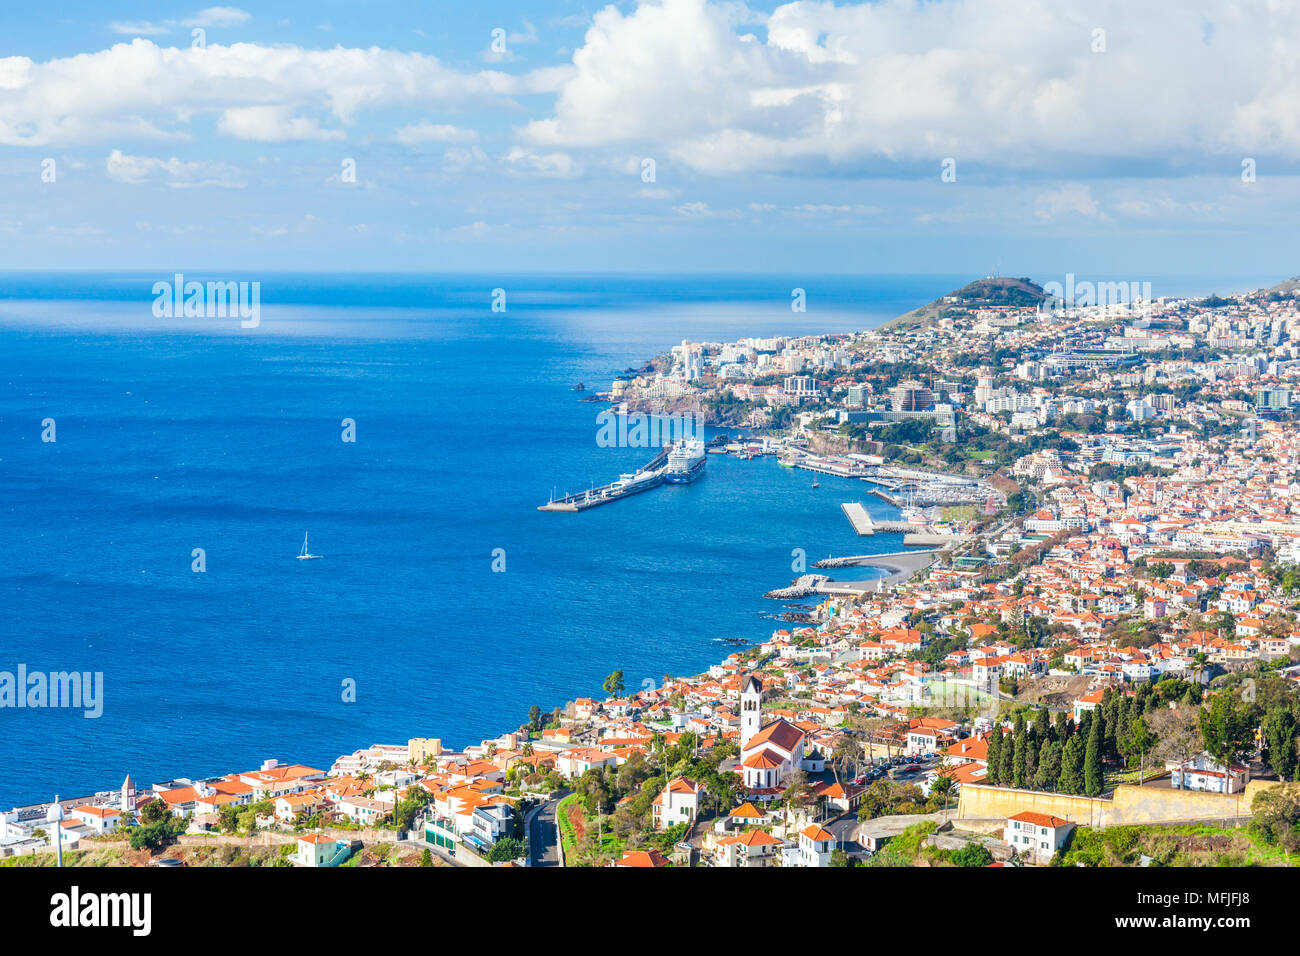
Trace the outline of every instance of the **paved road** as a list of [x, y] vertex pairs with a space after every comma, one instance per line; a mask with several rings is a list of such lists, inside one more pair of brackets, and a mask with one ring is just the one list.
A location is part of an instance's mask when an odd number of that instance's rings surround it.
[[565, 789], [552, 795], [532, 817], [529, 826], [530, 865], [535, 867], [542, 866], [560, 866], [558, 846], [558, 830], [556, 822], [556, 810], [559, 801], [571, 791]]
[[836, 836], [836, 847], [843, 849], [846, 853], [857, 855], [862, 853], [863, 849], [856, 841], [856, 834], [858, 823], [856, 811], [839, 817], [822, 825]]

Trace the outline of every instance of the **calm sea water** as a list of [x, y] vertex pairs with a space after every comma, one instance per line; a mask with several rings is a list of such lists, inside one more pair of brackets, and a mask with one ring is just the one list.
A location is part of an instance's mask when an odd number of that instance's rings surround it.
[[[578, 381], [604, 391], [618, 372], [682, 340], [865, 329], [960, 285], [961, 277], [751, 278], [190, 276], [261, 280], [262, 326], [242, 331], [232, 319], [154, 319], [150, 275], [0, 275], [0, 669], [102, 671], [105, 684], [103, 717], [86, 720], [79, 711], [0, 710], [0, 807], [115, 787], [128, 771], [139, 784], [252, 768], [269, 757], [321, 766], [358, 747], [428, 735], [459, 747], [519, 726], [532, 703], [547, 709], [578, 696], [597, 695], [604, 675], [621, 667], [628, 685], [702, 670], [731, 651], [714, 637], [766, 637], [781, 606], [760, 596], [792, 579], [792, 548], [810, 555], [898, 550], [899, 535], [858, 540], [838, 507], [842, 501], [864, 499], [878, 516], [893, 513], [857, 483], [782, 469], [773, 461], [711, 456], [705, 477], [577, 515], [538, 513], [549, 493], [605, 482], [649, 457], [645, 450], [598, 448], [595, 406], [569, 388]], [[790, 289], [807, 290], [808, 312], [791, 313]], [[305, 531], [321, 561], [295, 561]], [[489, 311], [495, 287], [507, 290], [506, 313]], [[343, 418], [356, 420], [357, 442], [341, 441]], [[56, 420], [57, 442], [40, 441], [45, 418]], [[190, 570], [195, 547], [206, 551], [206, 573]], [[506, 573], [492, 572], [493, 549], [505, 549]], [[342, 701], [343, 681], [356, 681], [356, 703]]]

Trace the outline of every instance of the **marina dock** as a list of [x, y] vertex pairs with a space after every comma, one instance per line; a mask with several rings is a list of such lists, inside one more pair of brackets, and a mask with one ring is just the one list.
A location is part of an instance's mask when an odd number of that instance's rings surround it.
[[869, 464], [861, 455], [823, 456], [794, 451], [786, 453], [780, 463], [786, 466], [831, 476], [865, 481], [874, 486], [869, 493], [899, 508], [904, 500], [919, 507], [942, 505], [978, 504], [1004, 497], [985, 480], [892, 465]]
[[878, 533], [902, 533], [907, 534], [919, 530], [918, 526], [905, 521], [874, 521], [860, 502], [841, 503], [841, 509], [849, 520], [856, 533], [862, 536], [871, 536]]

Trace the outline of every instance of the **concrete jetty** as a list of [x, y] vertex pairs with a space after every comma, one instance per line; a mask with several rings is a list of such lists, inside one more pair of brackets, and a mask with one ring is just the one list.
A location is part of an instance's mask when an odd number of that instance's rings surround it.
[[861, 503], [852, 502], [841, 504], [841, 509], [850, 522], [856, 533], [862, 536], [875, 535], [875, 527], [869, 514]]
[[797, 599], [822, 593], [819, 588], [829, 582], [830, 578], [824, 575], [812, 574], [800, 575], [789, 587], [767, 592], [763, 597], [784, 600]]
[[545, 504], [537, 507], [539, 511], [574, 513], [634, 495], [663, 484], [669, 448], [665, 448], [648, 463], [631, 475], [614, 482], [579, 493], [551, 499]]
[[917, 531], [923, 526], [916, 525], [906, 521], [877, 521], [871, 518], [865, 507], [859, 502], [841, 503], [841, 509], [858, 535], [863, 536], [870, 536], [880, 533], [902, 533], [906, 534]]

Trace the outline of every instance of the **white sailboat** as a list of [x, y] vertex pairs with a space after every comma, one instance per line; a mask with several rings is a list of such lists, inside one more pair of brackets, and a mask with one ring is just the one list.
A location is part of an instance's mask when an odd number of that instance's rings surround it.
[[311, 554], [308, 549], [308, 534], [305, 532], [304, 540], [300, 554], [297, 557], [298, 560], [309, 560], [322, 558], [324, 556]]

